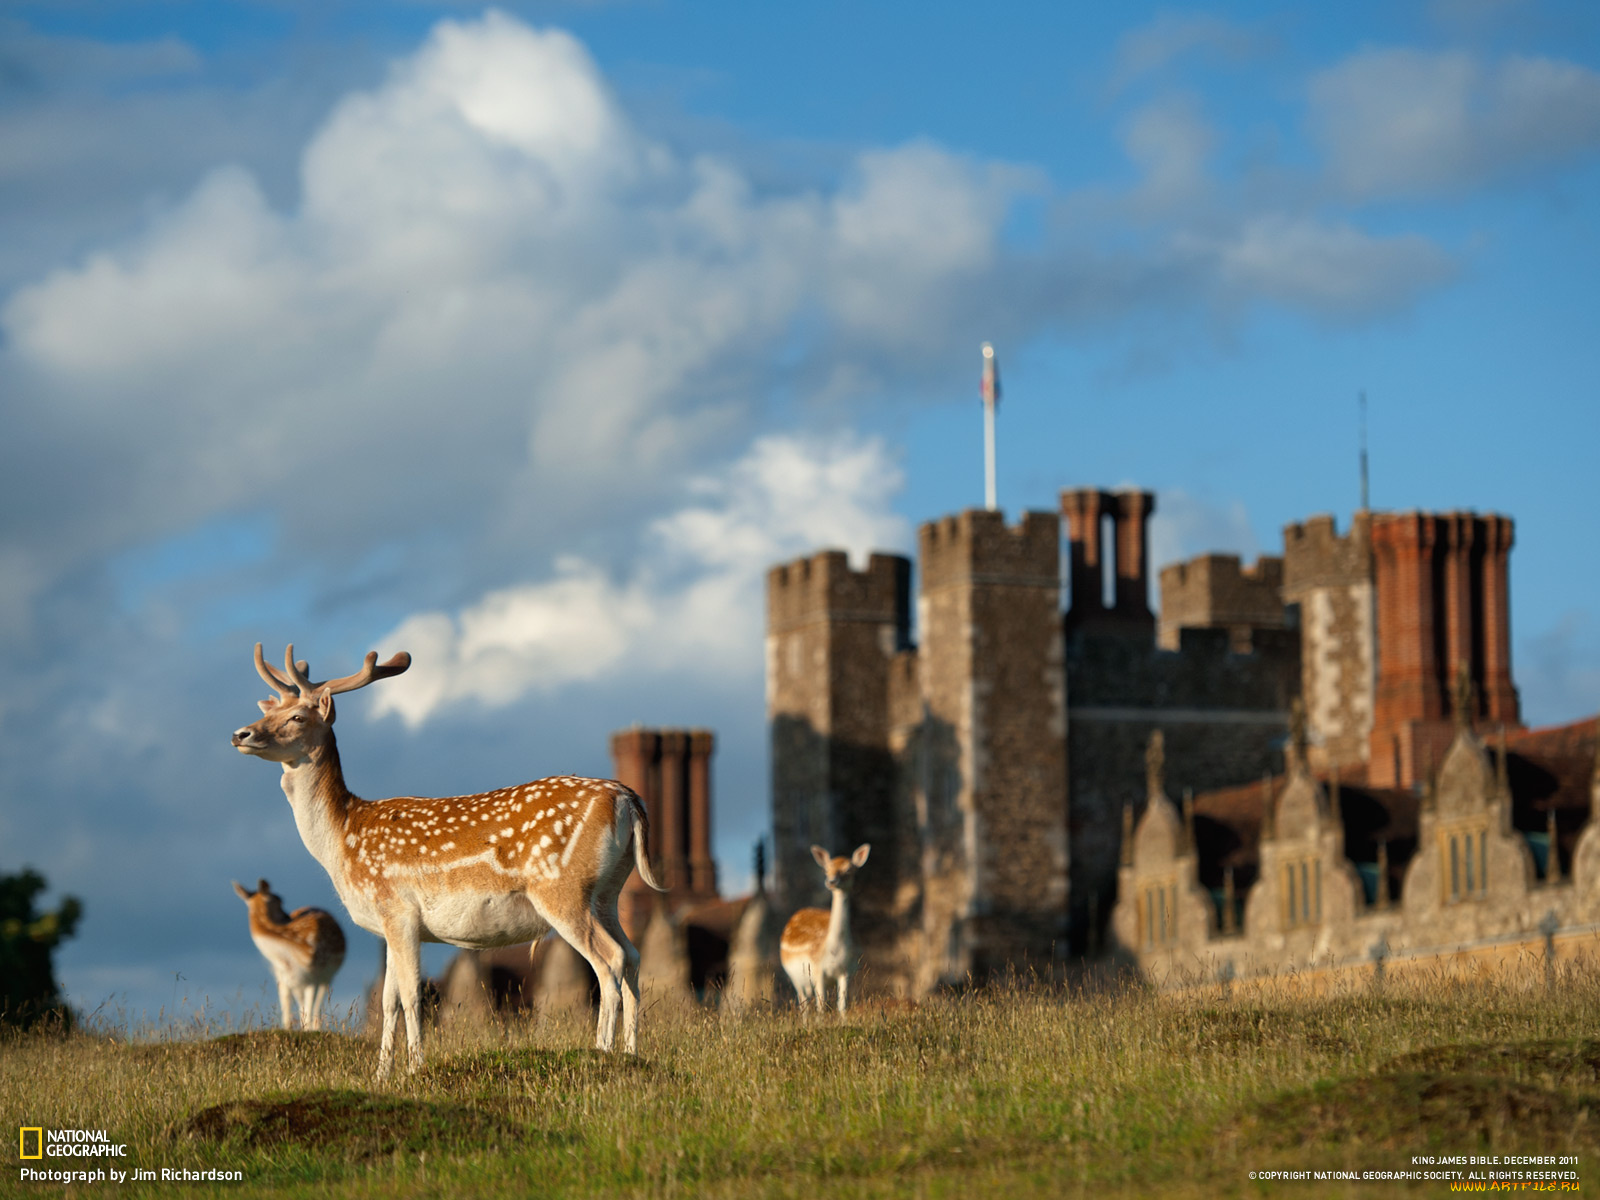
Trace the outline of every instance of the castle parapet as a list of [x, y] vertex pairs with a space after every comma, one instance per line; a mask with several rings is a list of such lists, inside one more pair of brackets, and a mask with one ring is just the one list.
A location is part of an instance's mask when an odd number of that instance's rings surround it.
[[895, 629], [894, 648], [902, 647], [909, 643], [911, 562], [903, 556], [879, 553], [871, 554], [865, 571], [853, 571], [844, 550], [827, 550], [774, 567], [768, 573], [768, 634], [784, 633], [817, 622], [854, 620], [887, 623]]
[[1007, 527], [1001, 512], [971, 509], [922, 525], [919, 537], [923, 592], [929, 592], [960, 584], [1002, 584], [1059, 588], [1060, 522], [1055, 513], [1026, 511], [1017, 526]]
[[1227, 628], [1239, 649], [1249, 650], [1255, 629], [1282, 629], [1285, 625], [1283, 594], [1283, 559], [1263, 554], [1251, 567], [1243, 567], [1238, 555], [1208, 554], [1165, 567], [1161, 572], [1161, 614], [1157, 642], [1163, 649], [1178, 649], [1182, 628]]
[[1363, 510], [1355, 514], [1349, 530], [1344, 535], [1338, 534], [1335, 517], [1323, 513], [1284, 527], [1283, 588], [1285, 600], [1296, 603], [1309, 589], [1370, 581], [1372, 573], [1370, 541], [1372, 514]]

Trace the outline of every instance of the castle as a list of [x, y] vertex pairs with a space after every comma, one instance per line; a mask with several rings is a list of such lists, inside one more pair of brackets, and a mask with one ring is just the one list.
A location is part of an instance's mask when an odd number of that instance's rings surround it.
[[[772, 746], [775, 883], [780, 911], [822, 900], [809, 845], [873, 844], [872, 866], [858, 881], [858, 933], [872, 986], [904, 995], [1025, 965], [1050, 976], [1107, 954], [1169, 976], [1180, 966], [1250, 974], [1355, 956], [1371, 936], [1392, 948], [1525, 935], [1536, 919], [1568, 928], [1587, 920], [1583, 904], [1527, 898], [1535, 883], [1600, 858], [1577, 844], [1588, 819], [1595, 721], [1557, 731], [1523, 731], [1510, 662], [1508, 587], [1512, 523], [1499, 515], [1359, 512], [1344, 535], [1324, 516], [1285, 529], [1284, 552], [1245, 568], [1234, 555], [1206, 555], [1161, 571], [1160, 620], [1149, 609], [1148, 491], [1064, 490], [1058, 513], [1028, 512], [1012, 527], [996, 512], [974, 509], [921, 526], [915, 645], [911, 642], [911, 561], [876, 553], [859, 572], [836, 550], [772, 568], [768, 578], [767, 698]], [[1492, 756], [1473, 729], [1507, 731]], [[1182, 812], [1165, 793], [1169, 781], [1187, 795]], [[1467, 834], [1482, 835], [1468, 868]]]

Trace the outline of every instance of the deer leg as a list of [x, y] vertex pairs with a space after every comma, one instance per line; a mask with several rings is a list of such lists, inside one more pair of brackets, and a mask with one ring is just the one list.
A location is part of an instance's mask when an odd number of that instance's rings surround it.
[[423, 1065], [421, 1018], [422, 995], [419, 932], [415, 923], [408, 923], [398, 937], [389, 940], [389, 970], [387, 975], [395, 978], [399, 1001], [404, 1015], [407, 1039], [408, 1073], [415, 1074]]
[[587, 908], [577, 915], [552, 921], [554, 927], [590, 964], [599, 982], [601, 1002], [597, 1030], [596, 1044], [598, 1049], [608, 1052], [612, 1049], [621, 1003], [621, 985], [624, 963], [623, 949]]
[[380, 1053], [377, 1076], [380, 1080], [387, 1077], [392, 1068], [395, 1030], [399, 1015], [399, 983], [396, 972], [393, 942], [389, 941], [383, 982], [382, 1005], [383, 1012]]
[[828, 981], [826, 973], [818, 967], [813, 967], [814, 994], [818, 1015], [825, 1014], [827, 1006], [826, 1002], [827, 986]]
[[809, 998], [806, 985], [806, 974], [809, 968], [805, 963], [795, 964], [783, 963], [783, 969], [796, 993], [799, 1008], [803, 1016], [809, 1005]]
[[291, 1008], [292, 998], [292, 991], [287, 981], [281, 979], [278, 984], [280, 1011], [280, 1027], [285, 1031], [293, 1029]]
[[627, 936], [613, 904], [611, 909], [601, 911], [597, 914], [607, 932], [619, 945], [623, 953], [621, 1003], [621, 1018], [625, 1053], [637, 1055], [640, 953]]
[[848, 974], [841, 974], [838, 978], [837, 984], [838, 990], [838, 1011], [841, 1015], [846, 1011], [847, 997], [849, 978]]
[[385, 926], [385, 936], [388, 949], [385, 976], [383, 1044], [380, 1051], [379, 1078], [386, 1077], [392, 1067], [394, 1033], [398, 1017], [403, 1015], [407, 1034], [408, 1072], [415, 1073], [422, 1066], [421, 1031], [421, 988], [419, 931], [414, 921], [396, 921]]

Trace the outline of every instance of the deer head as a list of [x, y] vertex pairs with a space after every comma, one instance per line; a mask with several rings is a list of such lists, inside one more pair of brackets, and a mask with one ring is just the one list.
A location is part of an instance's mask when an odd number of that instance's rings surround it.
[[266, 918], [277, 924], [282, 924], [288, 920], [280, 897], [271, 891], [268, 881], [264, 878], [258, 880], [258, 887], [254, 893], [235, 881], [232, 885], [236, 893], [254, 912], [259, 908], [263, 910]]
[[830, 891], [850, 892], [856, 872], [867, 861], [871, 845], [863, 843], [848, 858], [831, 856], [825, 849], [817, 845], [811, 846], [811, 853], [825, 873], [826, 885]]
[[332, 726], [336, 718], [333, 695], [358, 689], [377, 680], [400, 674], [410, 666], [409, 653], [399, 652], [386, 663], [378, 666], [376, 652], [368, 652], [362, 670], [342, 678], [315, 683], [307, 677], [308, 663], [295, 660], [292, 645], [287, 646], [283, 673], [265, 663], [260, 642], [255, 646], [255, 664], [259, 674], [277, 694], [276, 698], [258, 702], [264, 717], [232, 734], [232, 744], [242, 753], [284, 763], [300, 761], [332, 741]]

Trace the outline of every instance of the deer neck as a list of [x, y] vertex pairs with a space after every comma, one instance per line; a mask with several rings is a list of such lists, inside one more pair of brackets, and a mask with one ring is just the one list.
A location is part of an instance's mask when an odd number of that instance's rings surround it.
[[831, 948], [847, 946], [850, 942], [849, 895], [841, 888], [833, 892], [832, 896], [829, 921], [824, 946]]
[[294, 813], [296, 824], [306, 847], [325, 868], [337, 887], [341, 881], [348, 810], [355, 798], [345, 785], [336, 744], [330, 739], [327, 744], [302, 758], [284, 763], [281, 785]]

